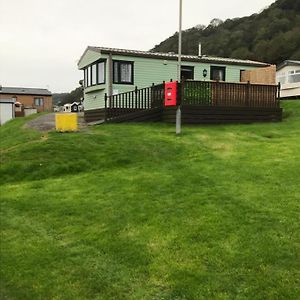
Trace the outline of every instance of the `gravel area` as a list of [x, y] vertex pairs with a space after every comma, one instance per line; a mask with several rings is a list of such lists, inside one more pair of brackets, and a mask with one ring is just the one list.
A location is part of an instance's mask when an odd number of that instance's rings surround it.
[[[51, 114], [43, 115], [33, 120], [27, 122], [25, 126], [29, 128], [35, 129], [41, 131], [50, 131], [55, 129], [55, 113], [49, 113]], [[83, 113], [78, 113], [78, 128], [81, 129], [86, 127], [87, 125], [83, 117]]]

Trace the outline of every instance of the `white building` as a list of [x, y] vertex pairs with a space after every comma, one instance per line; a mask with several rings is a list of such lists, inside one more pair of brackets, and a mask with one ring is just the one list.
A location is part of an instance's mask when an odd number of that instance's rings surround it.
[[277, 68], [276, 77], [278, 82], [282, 83], [281, 84], [281, 98], [300, 98], [300, 61], [288, 60], [287, 60], [280, 64]]
[[68, 103], [64, 105], [63, 111], [66, 112], [79, 112], [83, 110], [83, 106], [78, 102], [73, 102], [72, 104]]
[[14, 118], [15, 118], [15, 100], [11, 99], [0, 99], [0, 125], [2, 125], [8, 121]]

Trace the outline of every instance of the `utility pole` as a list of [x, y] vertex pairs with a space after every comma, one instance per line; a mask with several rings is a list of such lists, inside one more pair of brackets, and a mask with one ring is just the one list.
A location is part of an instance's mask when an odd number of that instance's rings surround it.
[[[180, 89], [179, 92], [181, 94], [181, 65], [182, 45], [182, 0], [179, 0], [179, 29], [178, 48], [178, 64], [177, 75], [177, 79], [179, 86]], [[180, 134], [181, 132], [181, 104], [178, 104], [176, 112], [176, 134]]]

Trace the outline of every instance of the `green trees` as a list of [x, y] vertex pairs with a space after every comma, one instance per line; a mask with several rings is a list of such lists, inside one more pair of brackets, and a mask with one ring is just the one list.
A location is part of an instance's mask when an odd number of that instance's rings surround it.
[[69, 93], [57, 93], [53, 94], [53, 103], [56, 105], [63, 105], [67, 103], [80, 102], [83, 97], [83, 91], [82, 87], [78, 87]]
[[[217, 19], [213, 19], [207, 27], [199, 25], [183, 32], [183, 53], [198, 55], [198, 42], [202, 43], [203, 54], [218, 56], [223, 56], [236, 58], [260, 60], [275, 64], [279, 63], [283, 60], [288, 59], [295, 59], [300, 60], [300, 0], [278, 0], [259, 14], [255, 14], [249, 17], [230, 19], [224, 21]], [[178, 32], [152, 49], [158, 51], [164, 52], [173, 51], [177, 52], [178, 36]]]

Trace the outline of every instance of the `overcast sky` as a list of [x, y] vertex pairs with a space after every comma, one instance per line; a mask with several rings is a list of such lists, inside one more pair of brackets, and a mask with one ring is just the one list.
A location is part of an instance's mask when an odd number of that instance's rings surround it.
[[[48, 88], [53, 92], [66, 92], [78, 87], [78, 82], [83, 76], [82, 72], [77, 70], [77, 62], [83, 52], [88, 45], [143, 50], [148, 50], [168, 37], [178, 30], [178, 12], [179, 0], [27, 0], [0, 0], [0, 85], [5, 86], [15, 86]], [[217, 0], [213, 1], [205, 0], [183, 0], [183, 28], [187, 29], [199, 24], [207, 25], [213, 18], [225, 19], [244, 16], [259, 12], [276, 0]]]

